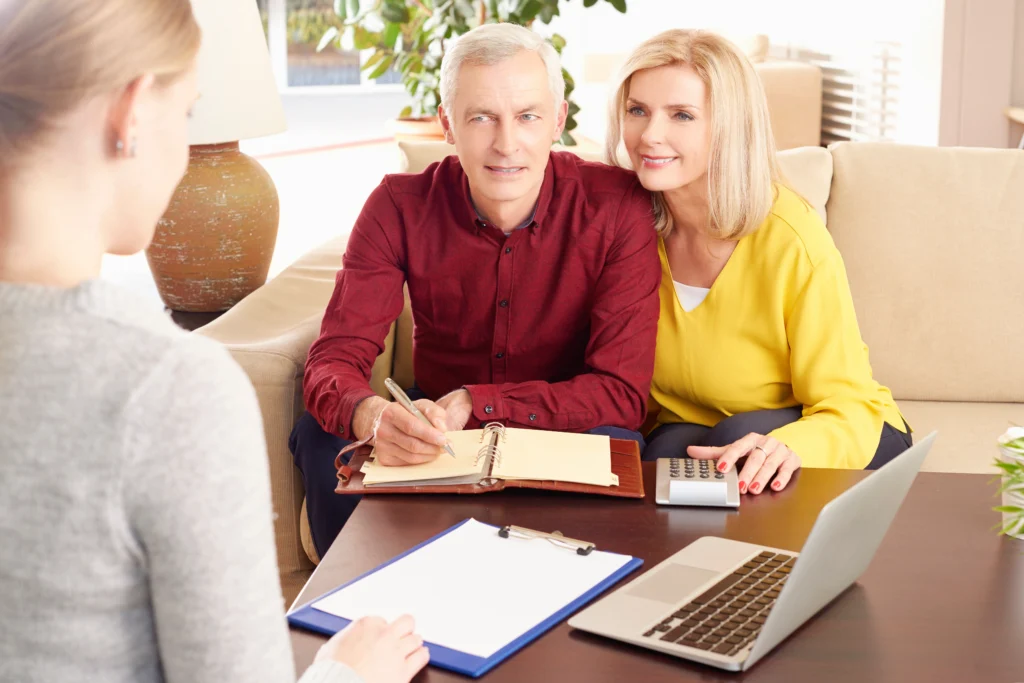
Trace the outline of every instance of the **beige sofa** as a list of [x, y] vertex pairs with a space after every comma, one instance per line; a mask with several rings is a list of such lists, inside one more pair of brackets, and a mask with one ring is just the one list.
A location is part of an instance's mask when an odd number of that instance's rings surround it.
[[[941, 434], [923, 469], [932, 471], [989, 472], [996, 438], [1013, 421], [1024, 424], [1024, 154], [1015, 150], [944, 149], [844, 142], [830, 149], [804, 148], [780, 155], [789, 182], [821, 212], [845, 259], [863, 334], [869, 346], [876, 377], [891, 388], [911, 425], [919, 435], [937, 428]], [[275, 504], [278, 553], [282, 573], [311, 566], [300, 540], [301, 482], [287, 445], [288, 434], [302, 409], [301, 383], [307, 350], [317, 334], [347, 239], [342, 236], [304, 257], [215, 322], [197, 332], [225, 343], [256, 386], [266, 432]], [[372, 386], [382, 394], [381, 380], [389, 373], [407, 383], [411, 378], [411, 320], [406, 309], [374, 369]], [[415, 171], [443, 149], [410, 149], [406, 164]]]

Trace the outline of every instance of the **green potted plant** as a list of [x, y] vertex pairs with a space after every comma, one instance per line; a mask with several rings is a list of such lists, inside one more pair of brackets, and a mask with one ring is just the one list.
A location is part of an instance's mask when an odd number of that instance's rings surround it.
[[[372, 81], [394, 68], [400, 73], [402, 82], [414, 103], [399, 113], [399, 122], [424, 123], [440, 133], [436, 113], [440, 102], [439, 85], [440, 67], [447, 41], [485, 23], [510, 22], [530, 27], [538, 20], [547, 25], [560, 11], [560, 4], [571, 0], [335, 0], [334, 10], [344, 26], [332, 26], [325, 31], [319, 45], [320, 50], [336, 41], [345, 49], [374, 50], [363, 66]], [[576, 144], [570, 132], [577, 126], [575, 118], [580, 109], [570, 97], [575, 86], [571, 73], [563, 69], [569, 106], [569, 115], [561, 142], [566, 145]], [[555, 34], [548, 39], [560, 55], [567, 42], [561, 35]], [[626, 0], [602, 0], [624, 13], [627, 9]], [[581, 0], [584, 7], [592, 7], [601, 0]]]
[[1000, 532], [1024, 540], [1024, 428], [1016, 426], [1008, 430], [999, 440], [1000, 457], [995, 464], [1001, 471], [1001, 484], [1002, 504], [995, 509], [1004, 515]]

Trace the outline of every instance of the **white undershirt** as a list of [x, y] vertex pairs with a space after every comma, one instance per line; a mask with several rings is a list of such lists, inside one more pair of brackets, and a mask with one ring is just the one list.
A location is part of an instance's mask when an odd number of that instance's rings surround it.
[[687, 285], [676, 281], [673, 281], [678, 298], [684, 310], [690, 312], [698, 306], [704, 301], [710, 290], [709, 288], [704, 288]]

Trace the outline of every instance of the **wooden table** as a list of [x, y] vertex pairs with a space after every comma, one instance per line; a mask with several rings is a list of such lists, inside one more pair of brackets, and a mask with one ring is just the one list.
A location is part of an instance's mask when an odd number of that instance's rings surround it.
[[[484, 676], [488, 682], [574, 681], [630, 683], [634, 681], [807, 681], [1007, 683], [1024, 682], [1024, 542], [995, 535], [996, 482], [989, 476], [924, 473], [919, 474], [881, 548], [861, 580], [747, 673], [732, 674], [572, 630], [564, 622]], [[823, 505], [868, 474], [860, 471], [804, 470], [785, 492], [744, 497], [741, 510], [669, 508], [654, 505], [654, 463], [644, 463], [647, 500], [630, 501], [518, 491], [472, 496], [384, 496], [364, 499], [296, 601], [300, 605], [359, 575], [469, 516], [494, 525], [515, 524], [596, 542], [598, 548], [642, 557], [647, 570], [702, 535], [711, 535], [799, 550]], [[297, 671], [305, 670], [324, 637], [292, 629]], [[429, 667], [416, 681], [466, 681], [465, 677]]]

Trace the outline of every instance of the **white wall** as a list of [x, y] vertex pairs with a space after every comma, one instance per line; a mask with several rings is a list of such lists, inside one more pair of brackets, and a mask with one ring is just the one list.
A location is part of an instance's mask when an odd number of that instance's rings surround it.
[[[672, 28], [707, 28], [737, 39], [759, 33], [769, 35], [773, 45], [787, 45], [826, 53], [848, 64], [863, 65], [877, 43], [888, 41], [898, 44], [901, 57], [901, 86], [896, 141], [919, 144], [936, 144], [939, 136], [939, 104], [941, 95], [944, 0], [861, 0], [856, 3], [833, 0], [724, 0], [699, 2], [692, 0], [630, 0], [628, 13], [622, 16], [604, 2], [585, 10], [578, 2], [564, 7], [559, 27], [577, 23], [575, 32], [560, 29], [569, 41], [564, 62], [582, 76], [581, 61], [586, 54], [626, 53], [639, 42], [661, 30]], [[606, 88], [598, 83], [581, 85], [579, 100], [584, 109], [580, 116], [581, 130], [592, 137], [603, 137]]]
[[[1006, 147], [1010, 130], [1004, 111], [1010, 104], [1014, 78], [1015, 35], [1020, 36], [1017, 7], [1024, 8], [1024, 3], [1019, 0], [947, 0], [944, 43], [945, 47], [941, 107], [941, 126], [940, 145]], [[1018, 44], [1017, 55], [1023, 49]]]

